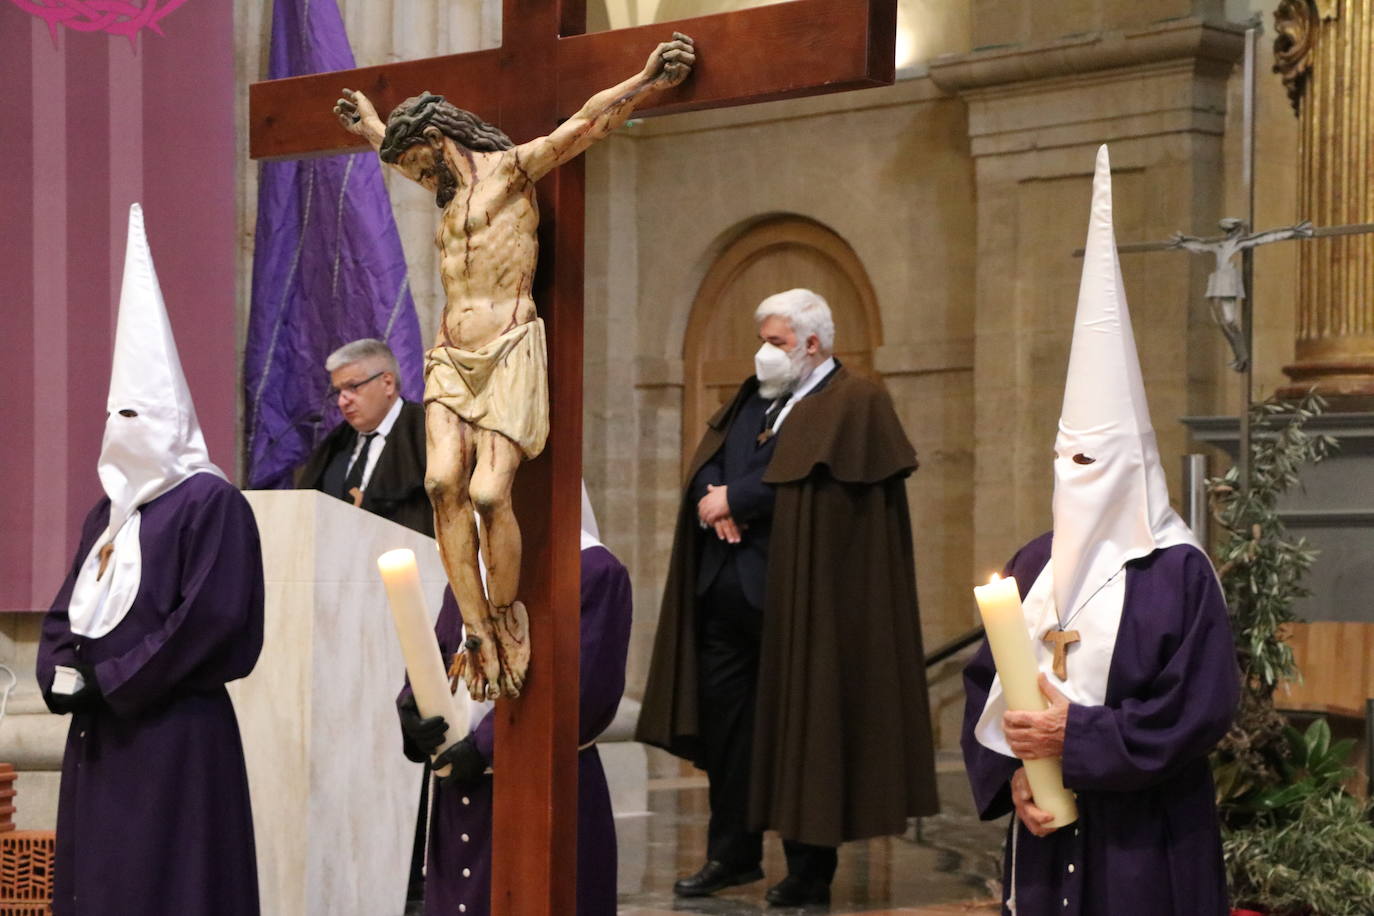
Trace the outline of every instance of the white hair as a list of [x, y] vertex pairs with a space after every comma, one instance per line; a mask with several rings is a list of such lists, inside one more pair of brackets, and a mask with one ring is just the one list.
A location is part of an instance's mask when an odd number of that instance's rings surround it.
[[381, 359], [384, 363], [384, 371], [389, 371], [399, 379], [399, 366], [394, 354], [385, 342], [371, 338], [364, 338], [347, 343], [330, 354], [325, 361], [325, 371], [331, 373], [346, 366], [368, 359]]
[[820, 353], [827, 355], [833, 353], [834, 339], [834, 324], [830, 308], [824, 298], [812, 291], [804, 288], [796, 288], [768, 296], [757, 307], [754, 314], [756, 324], [760, 324], [769, 316], [778, 316], [788, 321], [799, 342], [803, 344], [813, 334], [818, 338]]

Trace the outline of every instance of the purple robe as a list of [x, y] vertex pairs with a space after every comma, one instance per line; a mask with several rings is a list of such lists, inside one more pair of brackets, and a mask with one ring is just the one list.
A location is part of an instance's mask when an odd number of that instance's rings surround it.
[[[1225, 602], [1207, 557], [1187, 545], [1165, 548], [1127, 564], [1126, 594], [1103, 706], [1070, 705], [1063, 756], [1064, 785], [1076, 792], [1080, 820], [1041, 839], [1030, 834], [1013, 815], [1017, 903], [1019, 916], [1225, 916], [1230, 912], [1208, 754], [1230, 727], [1239, 697], [1239, 676]], [[967, 696], [961, 742], [975, 802], [982, 819], [994, 819], [1013, 811], [1008, 782], [1021, 763], [980, 745], [974, 735], [995, 671], [986, 641], [963, 671]], [[1023, 599], [1050, 557], [1050, 534], [1022, 547], [1004, 573], [1016, 577]], [[1011, 890], [1011, 836], [1004, 871], [1004, 895]]]
[[[632, 614], [631, 584], [626, 569], [606, 548], [598, 546], [581, 551], [580, 628], [579, 745], [588, 745], [612, 723], [623, 692]], [[465, 790], [436, 785], [432, 805], [425, 885], [425, 916], [486, 916], [490, 908], [492, 805], [492, 774], [487, 774], [476, 787]], [[596, 747], [591, 745], [579, 753], [577, 916], [614, 916], [616, 909], [617, 848], [614, 822], [605, 775]], [[451, 590], [446, 590], [435, 631], [447, 666], [462, 640], [462, 620]], [[501, 768], [494, 755], [494, 714], [489, 712], [472, 732], [478, 749], [497, 773]], [[420, 759], [418, 749], [406, 747], [408, 757]]]
[[253, 916], [259, 912], [255, 851], [248, 784], [238, 726], [225, 683], [248, 675], [257, 661], [263, 638], [263, 574], [257, 526], [248, 503], [232, 485], [212, 474], [199, 473], [141, 507], [142, 577], [128, 616], [105, 636], [91, 640], [71, 633], [67, 611], [78, 567], [108, 523], [109, 501], [103, 498], [87, 517], [72, 570], [44, 620], [37, 661], [38, 682], [46, 694], [51, 689], [55, 665], [92, 665], [105, 699], [97, 710], [74, 713], [67, 740], [59, 796], [53, 911], [56, 916]]

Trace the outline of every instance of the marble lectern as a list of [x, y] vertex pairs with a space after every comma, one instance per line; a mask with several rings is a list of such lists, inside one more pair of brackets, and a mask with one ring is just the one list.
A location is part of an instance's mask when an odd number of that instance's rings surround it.
[[341, 914], [399, 915], [403, 910], [421, 781], [421, 768], [403, 758], [394, 700], [405, 671], [375, 560], [385, 550], [407, 546], [415, 551], [432, 618], [437, 615], [446, 582], [434, 540], [317, 491], [246, 491], [261, 533], [266, 584], [265, 635], [262, 656], [250, 677], [229, 685], [241, 727], [252, 797], [262, 911], [273, 916], [337, 916]]

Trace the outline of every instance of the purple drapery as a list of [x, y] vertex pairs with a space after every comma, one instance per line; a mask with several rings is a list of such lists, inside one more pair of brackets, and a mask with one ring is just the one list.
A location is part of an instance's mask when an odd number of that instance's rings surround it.
[[[251, 308], [244, 363], [247, 482], [252, 489], [290, 487], [292, 472], [340, 417], [337, 406], [326, 397], [330, 382], [322, 366], [328, 354], [344, 343], [367, 336], [384, 339], [400, 361], [402, 396], [414, 401], [421, 398], [423, 350], [403, 253], [376, 155], [369, 152], [296, 161], [270, 162], [261, 164]], [[335, 0], [275, 0], [269, 75], [270, 79], [354, 68], [355, 62]]]

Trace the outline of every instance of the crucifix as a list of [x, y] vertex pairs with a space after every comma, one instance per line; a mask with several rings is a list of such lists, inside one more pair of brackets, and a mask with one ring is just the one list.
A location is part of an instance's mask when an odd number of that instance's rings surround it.
[[1053, 648], [1053, 669], [1056, 676], [1062, 681], [1067, 681], [1067, 652], [1069, 645], [1080, 641], [1080, 633], [1076, 630], [1063, 630], [1057, 627], [1052, 627], [1043, 634], [1042, 641]]
[[[675, 30], [692, 36], [701, 59], [688, 82], [662, 93], [639, 116], [722, 107], [892, 84], [895, 73], [896, 0], [801, 0], [657, 25], [585, 34], [585, 0], [503, 0], [503, 45], [476, 52], [253, 84], [250, 88], [250, 154], [257, 159], [294, 158], [364, 149], [367, 139], [342, 130], [332, 110], [342, 87], [359, 88], [382, 112], [426, 89], [500, 127], [516, 144], [549, 134], [590, 96], [641, 68], [645, 53]], [[579, 614], [580, 489], [582, 441], [582, 332], [584, 171], [579, 158], [553, 171], [538, 184], [540, 258], [532, 289], [548, 340], [549, 432], [544, 452], [521, 470], [513, 496], [524, 542], [521, 587], [535, 649], [521, 696], [497, 702], [498, 778], [494, 781], [492, 911], [497, 916], [564, 916], [575, 911]]]

